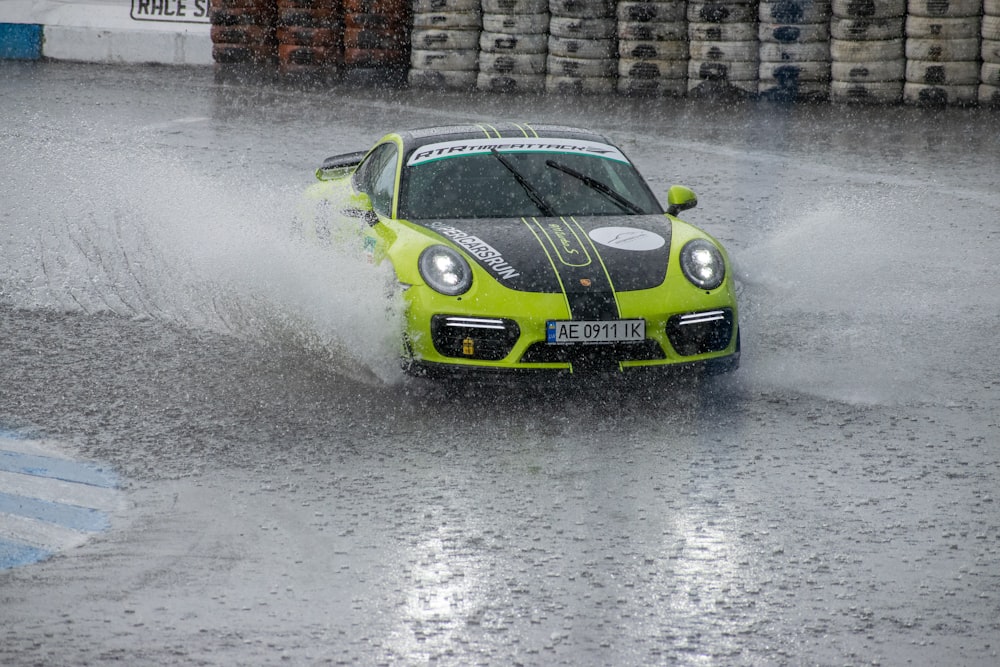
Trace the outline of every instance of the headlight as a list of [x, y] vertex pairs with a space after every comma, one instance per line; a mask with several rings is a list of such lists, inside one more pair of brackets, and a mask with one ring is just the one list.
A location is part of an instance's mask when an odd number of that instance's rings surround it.
[[725, 264], [721, 253], [717, 247], [706, 239], [695, 239], [685, 244], [680, 253], [680, 264], [686, 278], [693, 284], [701, 289], [710, 290], [720, 287], [725, 277]]
[[464, 293], [470, 288], [472, 280], [472, 272], [466, 260], [456, 251], [448, 247], [440, 245], [435, 245], [424, 250], [420, 256], [418, 264], [420, 273], [428, 285], [438, 292], [450, 296], [456, 296]]

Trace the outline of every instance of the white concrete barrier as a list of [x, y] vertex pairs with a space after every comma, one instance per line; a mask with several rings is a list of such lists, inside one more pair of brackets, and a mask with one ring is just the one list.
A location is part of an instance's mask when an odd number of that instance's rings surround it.
[[[53, 59], [103, 63], [151, 63], [185, 65], [207, 65], [213, 63], [207, 0], [1, 0], [0, 8], [0, 39], [11, 42], [7, 49], [0, 43], [0, 54], [20, 58], [44, 57]], [[39, 53], [33, 54], [32, 41], [23, 39], [33, 26], [41, 26], [42, 36]]]

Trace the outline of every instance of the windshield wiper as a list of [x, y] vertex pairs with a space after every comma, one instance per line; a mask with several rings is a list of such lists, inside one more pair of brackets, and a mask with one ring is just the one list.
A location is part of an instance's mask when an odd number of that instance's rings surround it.
[[636, 214], [644, 214], [645, 211], [609, 186], [602, 182], [584, 174], [568, 166], [553, 160], [546, 160], [546, 165], [563, 172], [581, 181], [588, 187], [603, 195], [609, 199], [623, 210]]
[[539, 209], [545, 217], [557, 217], [557, 213], [545, 200], [537, 190], [507, 159], [502, 156], [496, 148], [491, 148], [491, 154], [510, 172], [525, 191], [529, 198]]

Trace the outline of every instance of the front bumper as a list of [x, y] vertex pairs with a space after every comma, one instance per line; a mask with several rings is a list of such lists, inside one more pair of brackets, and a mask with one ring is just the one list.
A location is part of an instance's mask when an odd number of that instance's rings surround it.
[[425, 375], [437, 375], [478, 370], [493, 373], [503, 371], [565, 373], [601, 372], [633, 373], [664, 367], [701, 367], [713, 372], [727, 372], [738, 367], [740, 353], [736, 311], [729, 306], [647, 320], [647, 338], [643, 341], [602, 344], [550, 344], [545, 341], [545, 322], [507, 317], [485, 317], [469, 315], [432, 315], [426, 334], [409, 335], [409, 353], [404, 365], [410, 373]]

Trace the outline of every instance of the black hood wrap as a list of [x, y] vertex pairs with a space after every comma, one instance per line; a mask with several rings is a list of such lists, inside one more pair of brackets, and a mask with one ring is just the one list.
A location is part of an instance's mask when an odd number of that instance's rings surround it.
[[413, 222], [456, 245], [506, 287], [524, 292], [565, 293], [574, 318], [582, 320], [614, 319], [619, 316], [614, 293], [658, 287], [665, 279], [670, 248], [671, 222], [663, 215], [631, 215], [627, 216], [479, 219]]

